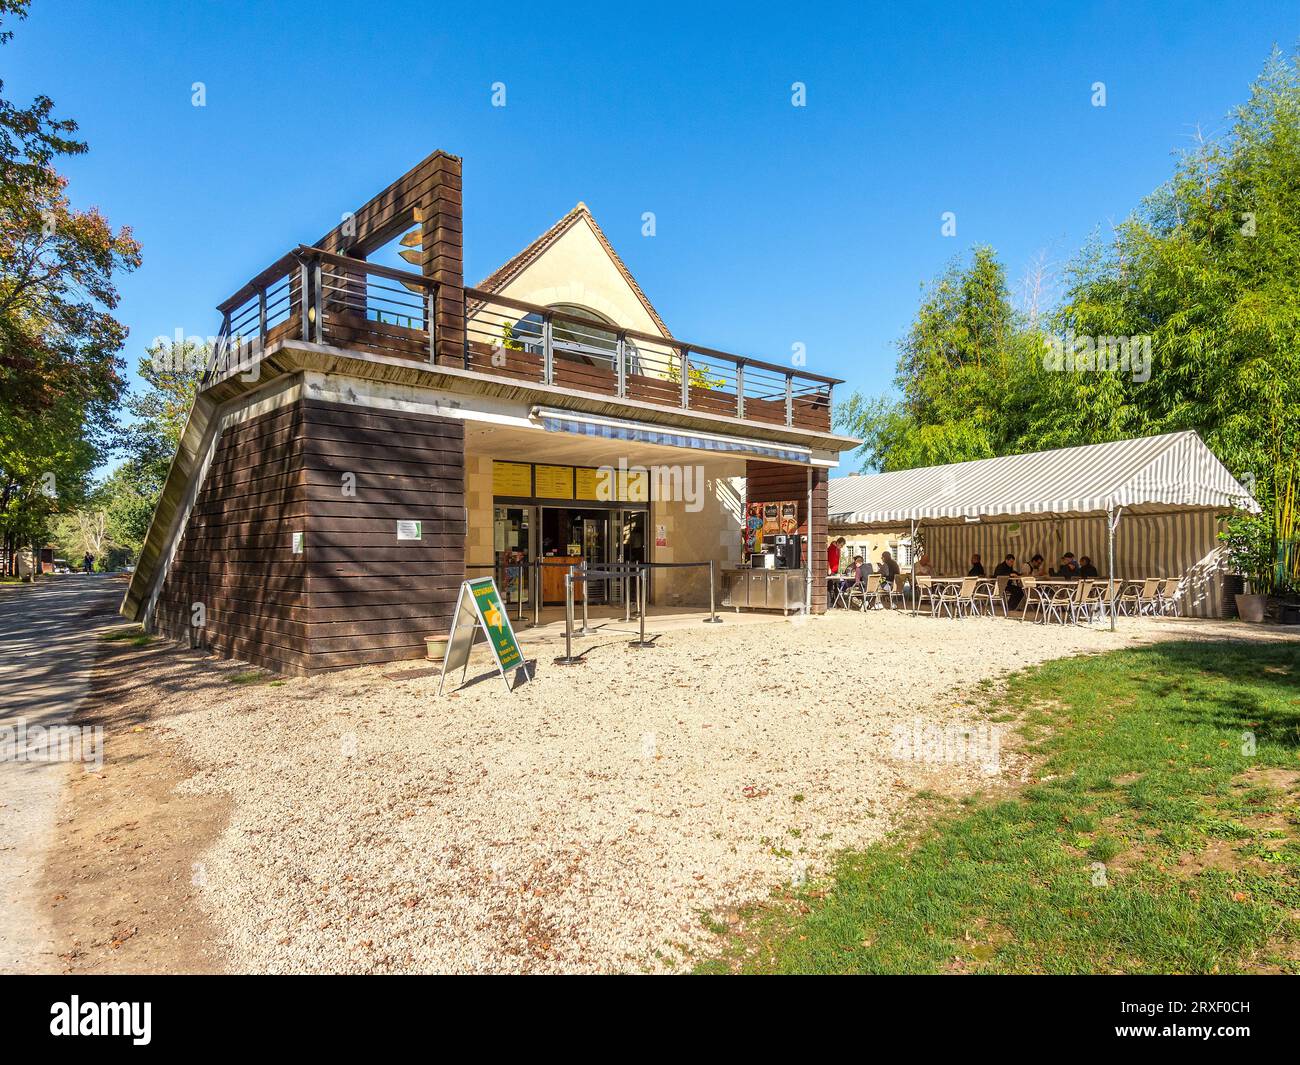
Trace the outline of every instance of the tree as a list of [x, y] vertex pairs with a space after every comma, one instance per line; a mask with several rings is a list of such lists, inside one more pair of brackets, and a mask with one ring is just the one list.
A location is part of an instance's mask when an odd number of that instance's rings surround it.
[[182, 342], [156, 343], [148, 348], [138, 365], [138, 375], [146, 386], [144, 392], [128, 394], [124, 406], [134, 420], [124, 431], [124, 445], [136, 485], [143, 492], [160, 491], [177, 448], [196, 395], [210, 353], [206, 347], [187, 340]]
[[130, 464], [126, 463], [107, 478], [102, 489], [106, 518], [106, 531], [113, 544], [122, 548], [132, 561], [138, 557], [149, 528], [158, 499], [157, 490], [143, 491]]
[[[1293, 499], [1300, 442], [1300, 55], [1273, 54], [1220, 140], [1199, 141], [1177, 159], [1171, 179], [1142, 202], [1107, 238], [1094, 238], [1077, 255], [1063, 278], [1064, 295], [1055, 309], [1044, 306], [1041, 268], [1032, 267], [1024, 314], [1008, 314], [999, 265], [988, 249], [977, 249], [969, 266], [954, 265], [929, 289], [901, 349], [897, 386], [901, 399], [852, 397], [837, 413], [837, 424], [863, 437], [866, 464], [887, 470], [1193, 429], [1252, 491], [1265, 510], [1256, 539], [1290, 551], [1296, 538]], [[1099, 352], [1128, 351], [1129, 365], [1084, 368], [1049, 358], [1080, 343], [1094, 360]], [[1130, 355], [1149, 349], [1151, 364], [1139, 368]], [[1291, 554], [1283, 571], [1298, 572]]]
[[1285, 57], [1276, 51], [1234, 115], [1229, 134], [1220, 141], [1200, 142], [1179, 158], [1173, 177], [1118, 228], [1109, 247], [1095, 247], [1082, 257], [1060, 315], [1060, 324], [1081, 334], [1148, 335], [1154, 361], [1148, 381], [1118, 378], [1092, 408], [1103, 409], [1115, 431], [1153, 433], [1195, 428], [1236, 475], [1249, 477], [1261, 502], [1269, 509], [1300, 445], [1300, 55]]
[[[126, 227], [115, 232], [97, 209], [75, 210], [66, 195], [66, 182], [53, 167], [59, 157], [84, 153], [88, 146], [75, 138], [76, 123], [53, 117], [53, 101], [42, 95], [23, 108], [5, 99], [0, 81], [0, 521], [11, 569], [17, 547], [44, 538], [56, 505], [69, 506], [84, 489], [89, 473], [111, 447], [115, 405], [123, 388], [118, 355], [127, 331], [111, 314], [119, 301], [113, 277], [139, 265], [139, 246]], [[0, 27], [6, 17], [26, 18], [29, 0], [0, 0]], [[12, 31], [0, 28], [0, 46], [12, 39]]]
[[865, 465], [890, 470], [988, 457], [998, 453], [1019, 422], [1009, 414], [1009, 396], [1019, 388], [1025, 339], [1018, 329], [1002, 266], [991, 247], [974, 248], [968, 266], [955, 259], [926, 290], [914, 323], [899, 345], [900, 355], [895, 383], [902, 399], [870, 398], [854, 393], [837, 414], [837, 425], [865, 438]]

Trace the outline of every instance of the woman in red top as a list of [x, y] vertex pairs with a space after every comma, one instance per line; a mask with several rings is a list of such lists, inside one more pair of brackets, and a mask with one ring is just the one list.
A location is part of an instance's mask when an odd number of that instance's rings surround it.
[[840, 562], [841, 550], [846, 541], [844, 537], [840, 537], [829, 545], [828, 552], [828, 567], [827, 571], [828, 577], [834, 576], [838, 574], [840, 569]]

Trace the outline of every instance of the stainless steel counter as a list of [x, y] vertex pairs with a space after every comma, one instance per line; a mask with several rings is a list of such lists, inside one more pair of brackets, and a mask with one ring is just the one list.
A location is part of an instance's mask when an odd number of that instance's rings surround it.
[[722, 605], [731, 607], [738, 611], [742, 609], [768, 609], [781, 610], [786, 613], [803, 609], [804, 603], [806, 575], [803, 569], [768, 570], [767, 569], [723, 569], [722, 574]]

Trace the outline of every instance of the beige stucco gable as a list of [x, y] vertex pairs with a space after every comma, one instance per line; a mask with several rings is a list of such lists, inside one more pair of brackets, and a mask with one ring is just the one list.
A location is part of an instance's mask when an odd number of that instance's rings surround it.
[[567, 228], [543, 248], [513, 277], [494, 291], [499, 295], [539, 305], [572, 304], [590, 308], [618, 325], [641, 332], [662, 336], [668, 335], [647, 307], [645, 301], [600, 239], [585, 209], [581, 207]]

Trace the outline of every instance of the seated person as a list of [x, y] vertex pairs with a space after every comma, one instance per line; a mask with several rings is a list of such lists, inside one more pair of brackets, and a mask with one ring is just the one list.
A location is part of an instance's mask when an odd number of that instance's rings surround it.
[[1047, 578], [1048, 572], [1042, 554], [1035, 554], [1030, 560], [1025, 576], [1040, 578]]
[[928, 553], [922, 553], [915, 563], [913, 569], [914, 576], [933, 576], [933, 570]]
[[855, 583], [860, 584], [865, 584], [868, 577], [872, 575], [874, 571], [872, 563], [864, 560], [863, 556], [858, 555], [854, 558], [852, 571]]
[[1061, 558], [1059, 567], [1053, 571], [1053, 576], [1065, 579], [1077, 579], [1079, 575], [1079, 566], [1072, 552], [1067, 552]]
[[[1018, 608], [1024, 596], [1024, 592], [1018, 581], [1008, 580], [1005, 585], [1008, 607], [1010, 611]], [[1003, 577], [1012, 578], [1018, 576], [1015, 554], [1008, 554], [1002, 562], [996, 566], [993, 574], [995, 578]]]
[[985, 571], [979, 554], [972, 554], [970, 562], [970, 568], [967, 574], [968, 577], [985, 577]]
[[883, 551], [878, 569], [882, 577], [882, 590], [887, 588], [897, 591], [901, 591], [901, 568], [889, 551]]
[[1097, 579], [1099, 575], [1098, 571], [1089, 556], [1081, 556], [1078, 572], [1078, 576], [1083, 579]]

